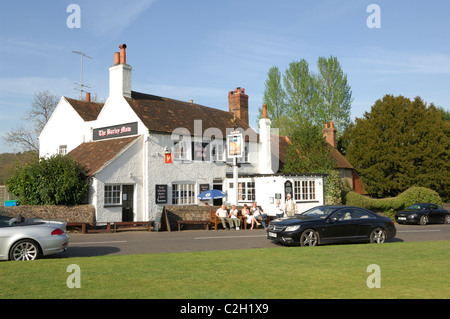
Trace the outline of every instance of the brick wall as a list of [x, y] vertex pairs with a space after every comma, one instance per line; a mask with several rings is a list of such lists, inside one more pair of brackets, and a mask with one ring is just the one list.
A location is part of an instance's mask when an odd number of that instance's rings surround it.
[[[167, 214], [171, 229], [175, 231], [178, 227], [177, 222], [179, 220], [210, 220], [210, 210], [216, 211], [220, 207], [212, 206], [203, 206], [181, 205], [166, 205], [165, 208]], [[188, 228], [197, 228], [193, 225]], [[202, 228], [205, 226], [199, 226]]]
[[93, 205], [60, 206], [42, 205], [44, 206], [31, 206], [23, 205], [25, 206], [5, 207], [0, 206], [0, 214], [5, 214], [15, 218], [19, 213], [26, 218], [32, 218], [55, 219], [65, 220], [68, 222], [84, 222], [93, 225], [95, 224], [95, 209]]

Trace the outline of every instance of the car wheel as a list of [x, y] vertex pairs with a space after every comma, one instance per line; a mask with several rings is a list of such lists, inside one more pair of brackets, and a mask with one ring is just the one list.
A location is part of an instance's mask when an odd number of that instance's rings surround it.
[[385, 242], [386, 238], [386, 231], [383, 229], [379, 227], [372, 230], [372, 232], [370, 234], [370, 242], [372, 243], [376, 243], [380, 244]]
[[23, 260], [34, 260], [40, 257], [41, 255], [40, 249], [38, 244], [34, 241], [33, 240], [25, 239], [26, 240], [21, 240], [14, 244], [10, 250], [9, 259], [12, 260], [18, 261]]
[[301, 234], [300, 239], [300, 245], [304, 247], [307, 246], [317, 246], [319, 242], [319, 237], [317, 232], [312, 229], [307, 229]]
[[444, 218], [444, 224], [450, 224], [450, 214], [447, 214]]
[[419, 222], [420, 225], [426, 225], [428, 222], [428, 217], [425, 215], [424, 215], [420, 217]]

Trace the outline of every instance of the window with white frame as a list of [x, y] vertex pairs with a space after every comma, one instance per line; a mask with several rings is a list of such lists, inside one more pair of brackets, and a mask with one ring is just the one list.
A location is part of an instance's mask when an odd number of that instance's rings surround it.
[[302, 181], [295, 181], [294, 184], [294, 200], [299, 201], [305, 201], [314, 200], [316, 199], [315, 182], [316, 181], [310, 180], [304, 180]]
[[223, 162], [224, 160], [224, 153], [225, 147], [223, 143], [224, 142], [214, 142], [210, 144], [211, 151], [211, 155], [210, 157], [212, 162]]
[[175, 141], [174, 144], [172, 154], [172, 158], [175, 160], [186, 160], [188, 159], [187, 152], [188, 154], [187, 143], [183, 141]]
[[67, 153], [67, 145], [59, 145], [58, 154], [62, 155], [66, 155]]
[[238, 200], [244, 202], [251, 202], [255, 201], [255, 182], [239, 182], [238, 185]]
[[121, 185], [105, 185], [104, 188], [104, 204], [107, 205], [120, 205], [121, 203]]
[[177, 205], [181, 205], [194, 204], [196, 203], [195, 192], [195, 184], [172, 184], [172, 204]]

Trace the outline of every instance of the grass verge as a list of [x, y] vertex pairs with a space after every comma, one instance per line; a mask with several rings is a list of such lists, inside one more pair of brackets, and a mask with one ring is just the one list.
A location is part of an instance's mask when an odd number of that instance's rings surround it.
[[[29, 262], [0, 262], [0, 298], [85, 298], [89, 299], [104, 298], [108, 299], [171, 298], [205, 299], [212, 298], [265, 298], [269, 299], [284, 298], [304, 299], [311, 298], [450, 298], [450, 277], [448, 273], [450, 257], [450, 241], [391, 243], [380, 245], [366, 244], [321, 246], [312, 248], [282, 247], [262, 249], [158, 254], [45, 259]], [[367, 288], [366, 280], [372, 273], [367, 271], [367, 267], [373, 263], [380, 267], [381, 288]], [[81, 288], [68, 288], [67, 279], [72, 273], [66, 270], [71, 263], [79, 266]]]

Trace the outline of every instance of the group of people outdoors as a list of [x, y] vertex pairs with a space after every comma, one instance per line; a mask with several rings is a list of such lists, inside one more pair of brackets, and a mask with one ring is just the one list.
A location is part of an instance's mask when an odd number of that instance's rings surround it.
[[[252, 202], [250, 208], [245, 204], [244, 204], [240, 215], [244, 217], [244, 222], [251, 226], [250, 229], [253, 229], [257, 225], [262, 225], [265, 230], [267, 226], [265, 220], [268, 214], [264, 212], [260, 207], [258, 207], [256, 202]], [[216, 216], [220, 218], [224, 229], [230, 230], [231, 229], [239, 230], [241, 227], [241, 220], [239, 217], [239, 213], [235, 205], [232, 205], [228, 212], [225, 203], [215, 212]], [[285, 205], [281, 205], [280, 200], [277, 198], [274, 209], [276, 218], [292, 216], [297, 213], [297, 206], [289, 193], [287, 196]], [[229, 225], [228, 228], [227, 221]]]

